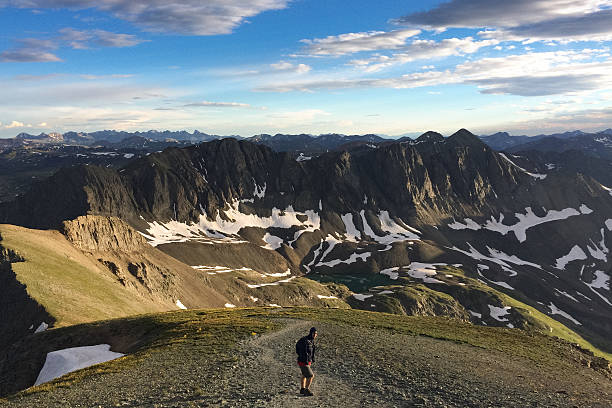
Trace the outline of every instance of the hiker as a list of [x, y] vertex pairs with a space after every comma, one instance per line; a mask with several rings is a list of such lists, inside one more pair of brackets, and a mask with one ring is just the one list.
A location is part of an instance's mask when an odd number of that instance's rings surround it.
[[312, 396], [313, 394], [310, 388], [314, 375], [311, 365], [315, 360], [315, 345], [314, 341], [317, 336], [317, 330], [313, 326], [310, 330], [308, 335], [301, 338], [296, 344], [296, 352], [298, 355], [297, 361], [302, 373], [300, 394], [307, 396]]

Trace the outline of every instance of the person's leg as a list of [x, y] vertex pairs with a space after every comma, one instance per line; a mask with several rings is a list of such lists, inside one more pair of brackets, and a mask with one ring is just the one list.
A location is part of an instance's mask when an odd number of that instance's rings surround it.
[[303, 376], [302, 375], [301, 382], [301, 388], [304, 389], [308, 387], [306, 387], [307, 379], [307, 378]]
[[313, 373], [312, 377], [307, 378], [305, 382], [305, 388], [309, 389], [313, 380], [314, 376], [314, 374]]

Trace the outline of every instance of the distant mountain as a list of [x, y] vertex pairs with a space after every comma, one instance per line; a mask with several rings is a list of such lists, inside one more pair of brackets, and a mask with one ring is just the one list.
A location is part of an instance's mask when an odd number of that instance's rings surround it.
[[111, 130], [104, 130], [89, 133], [69, 131], [63, 134], [57, 133], [42, 133], [38, 135], [33, 135], [25, 133], [21, 133], [14, 139], [29, 142], [55, 144], [68, 144], [91, 145], [99, 142], [118, 143], [125, 139], [137, 137], [162, 142], [170, 140], [195, 143], [213, 140], [220, 138], [220, 136], [203, 133], [196, 130], [192, 133], [185, 131], [158, 131], [152, 130], [144, 132], [130, 132]]
[[533, 141], [526, 143], [515, 145], [506, 149], [509, 152], [518, 152], [531, 150], [545, 152], [555, 152], [560, 153], [570, 151], [579, 151], [588, 155], [601, 159], [612, 160], [612, 134], [600, 133], [595, 134], [581, 134], [577, 136], [563, 138], [556, 136], [543, 137]]
[[[479, 136], [481, 140], [494, 149], [500, 151], [511, 149], [516, 146], [539, 141], [540, 140], [545, 138], [570, 139], [581, 136], [587, 135], [589, 134], [579, 130], [547, 135], [543, 134], [535, 136], [512, 136], [507, 132], [499, 132], [491, 135], [483, 136]], [[602, 134], [607, 133], [612, 134], [612, 130], [608, 129], [597, 133]]]
[[258, 144], [265, 145], [278, 152], [286, 152], [303, 153], [309, 155], [315, 155], [338, 149], [342, 146], [349, 145], [353, 143], [379, 143], [391, 140], [373, 134], [359, 135], [325, 134], [317, 136], [306, 134], [293, 135], [281, 134], [271, 135], [263, 134], [248, 138], [245, 140]]

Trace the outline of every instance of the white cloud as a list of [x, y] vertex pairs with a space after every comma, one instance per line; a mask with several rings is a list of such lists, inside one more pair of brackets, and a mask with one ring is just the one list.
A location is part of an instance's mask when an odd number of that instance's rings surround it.
[[370, 51], [400, 48], [405, 45], [407, 38], [415, 36], [422, 32], [419, 30], [410, 29], [406, 30], [399, 30], [387, 32], [381, 31], [350, 33], [316, 39], [304, 39], [300, 41], [306, 45], [304, 50], [306, 54], [314, 56], [335, 56], [355, 53], [365, 51]]
[[427, 11], [410, 14], [397, 20], [400, 23], [440, 29], [451, 27], [469, 27], [473, 28], [486, 27], [512, 27], [527, 24], [531, 24], [563, 17], [579, 16], [596, 12], [612, 5], [611, 0], [514, 0], [510, 1], [498, 0], [451, 0]]
[[11, 123], [5, 126], [5, 128], [9, 129], [14, 128], [18, 128], [27, 126], [23, 123], [18, 121], [12, 121]]
[[327, 89], [372, 88], [413, 88], [446, 84], [472, 84], [478, 86], [482, 93], [511, 94], [526, 96], [536, 96], [564, 94], [612, 88], [612, 58], [600, 59], [607, 54], [606, 50], [596, 50], [586, 49], [581, 51], [567, 51], [532, 53], [493, 58], [485, 58], [460, 64], [452, 70], [418, 72], [390, 78], [326, 79], [269, 84], [256, 89], [260, 91], [282, 92]]
[[309, 72], [312, 68], [308, 65], [300, 63], [301, 64], [295, 64], [285, 61], [281, 61], [277, 63], [270, 64], [270, 66], [274, 71], [279, 72], [293, 73], [302, 74]]
[[228, 34], [247, 19], [268, 10], [276, 10], [285, 8], [289, 0], [148, 0], [0, 0], [0, 6], [8, 6], [22, 8], [52, 9], [65, 8], [76, 10], [91, 8], [110, 13], [117, 18], [131, 22], [145, 30], [153, 32], [165, 32], [192, 35], [207, 35]]
[[381, 55], [375, 56], [365, 59], [351, 60], [351, 64], [364, 68], [367, 72], [374, 72], [393, 65], [408, 63], [417, 60], [430, 59], [469, 54], [475, 53], [484, 47], [497, 44], [498, 40], [490, 40], [476, 41], [471, 37], [464, 38], [450, 38], [439, 41], [431, 40], [416, 40], [404, 48], [401, 53], [396, 53], [391, 56]]
[[612, 41], [612, 1], [608, 0], [524, 0], [502, 1], [480, 0], [450, 0], [430, 10], [405, 16], [397, 20], [399, 23], [440, 30], [450, 27], [485, 28], [494, 29], [480, 32], [483, 37], [505, 41], [558, 41], [562, 42], [579, 41]]
[[19, 40], [16, 47], [6, 50], [0, 53], [0, 62], [55, 62], [62, 60], [50, 51], [56, 48], [56, 44], [49, 40], [33, 38], [25, 38]]

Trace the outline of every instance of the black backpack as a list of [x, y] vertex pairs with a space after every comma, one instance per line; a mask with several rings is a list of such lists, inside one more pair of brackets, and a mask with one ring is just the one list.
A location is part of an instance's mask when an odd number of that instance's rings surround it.
[[305, 338], [303, 337], [299, 339], [296, 344], [296, 352], [298, 355], [302, 354], [305, 347]]

